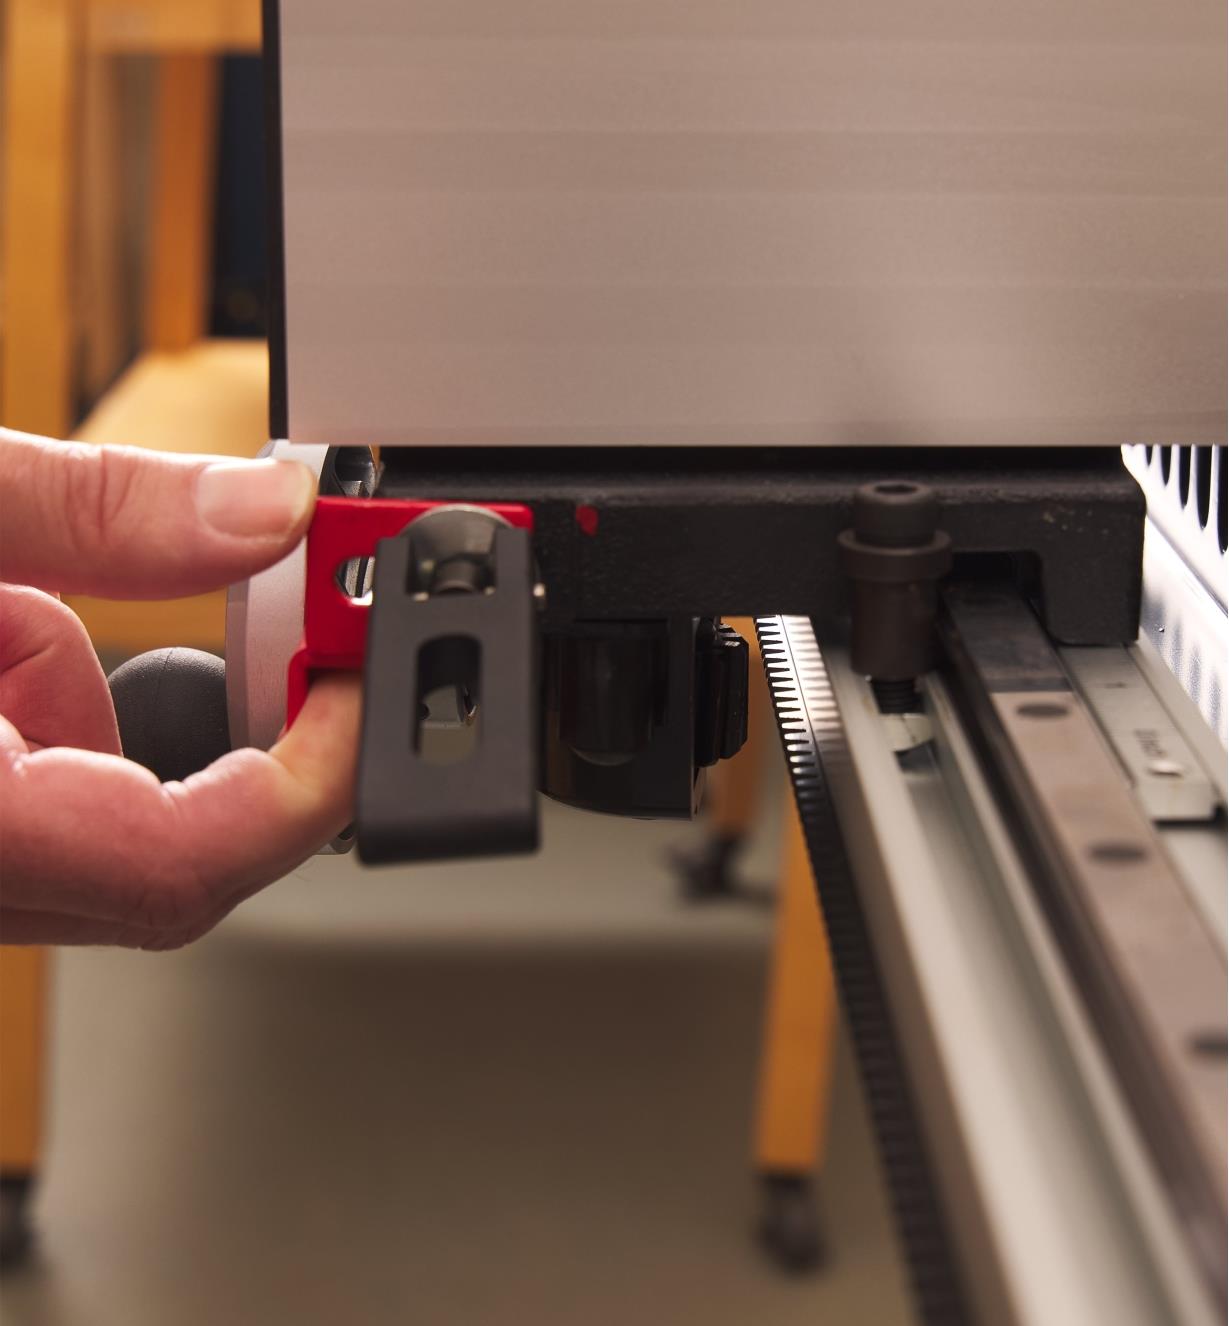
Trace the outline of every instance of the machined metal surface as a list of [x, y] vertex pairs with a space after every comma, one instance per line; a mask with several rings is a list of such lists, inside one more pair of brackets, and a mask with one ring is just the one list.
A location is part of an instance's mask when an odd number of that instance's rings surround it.
[[1037, 882], [1057, 934], [1073, 966], [1184, 1222], [1221, 1299], [1226, 1291], [1226, 1073], [1225, 956], [1187, 892], [1149, 819], [1069, 680], [1035, 617], [1013, 592], [980, 587], [954, 587], [945, 596], [947, 646], [1009, 801], [1035, 854]]
[[1145, 526], [1143, 566], [1144, 570], [1140, 625], [1141, 631], [1202, 712], [1223, 751], [1229, 741], [1229, 650], [1224, 646], [1229, 627], [1224, 606], [1217, 601], [1151, 516]]
[[1229, 601], [1229, 446], [1150, 446], [1124, 447], [1124, 462], [1140, 483], [1148, 499], [1149, 517], [1179, 551], [1184, 565], [1191, 569], [1224, 612]]
[[1061, 659], [1083, 699], [1090, 705], [1132, 784], [1136, 798], [1154, 822], [1208, 821], [1223, 802], [1209, 773], [1127, 648], [1101, 647], [1062, 649]]
[[[286, 720], [288, 662], [302, 639], [307, 545], [302, 541], [292, 552], [268, 570], [230, 587], [227, 597], [226, 632], [226, 678], [231, 743], [233, 748], [255, 746], [267, 750], [276, 740]], [[259, 456], [300, 461], [320, 476], [329, 447], [273, 440], [262, 449]]]
[[932, 1150], [922, 1131], [915, 1086], [907, 1062], [909, 1029], [893, 991], [892, 953], [883, 951], [874, 920], [866, 914], [867, 893], [855, 873], [867, 840], [847, 820], [839, 783], [850, 768], [851, 754], [825, 666], [806, 618], [757, 618], [756, 624], [764, 667], [819, 894], [844, 1012], [852, 1031], [859, 1070], [892, 1197], [894, 1219], [904, 1248], [917, 1307], [925, 1326], [960, 1326], [969, 1321], [966, 1281], [957, 1266], [950, 1213], [939, 1202]]
[[266, 0], [283, 199], [288, 435], [307, 441], [392, 445], [865, 446], [1115, 445], [1143, 441], [1215, 442], [1224, 437], [1224, 24], [1218, 7], [1159, 0], [954, 0], [921, 8], [905, 0], [647, 0], [349, 0]]
[[[1143, 1131], [1104, 1034], [1037, 887], [1036, 862], [1020, 847], [1018, 823], [1002, 814], [1001, 800], [949, 689], [933, 674], [924, 685], [933, 741], [899, 754], [865, 680], [852, 672], [839, 639], [819, 650], [809, 621], [791, 617], [776, 627], [778, 647], [765, 662], [781, 681], [783, 738], [792, 767], [821, 750], [822, 778], [839, 826], [914, 1100], [973, 1319], [990, 1323], [1193, 1323], [1205, 1326], [1224, 1317], [1196, 1238]], [[804, 781], [795, 780], [805, 825], [813, 809]], [[821, 900], [827, 908], [825, 859], [814, 857]], [[834, 959], [841, 963], [840, 936], [833, 934]]]
[[[226, 615], [226, 687], [229, 733], [232, 750], [251, 745], [266, 750], [275, 743], [286, 722], [288, 665], [302, 638], [306, 573], [306, 540], [268, 570], [228, 587]], [[294, 460], [307, 466], [320, 478], [329, 468], [329, 446], [295, 443], [276, 438], [260, 450], [259, 457]], [[320, 855], [347, 854], [353, 847], [353, 832], [348, 828], [320, 850]], [[356, 490], [362, 483], [347, 485]]]
[[[439, 507], [415, 518], [412, 544], [415, 556], [411, 567], [411, 592], [426, 594], [477, 592], [489, 587], [482, 575], [489, 572], [489, 562], [496, 528], [508, 527], [508, 522], [496, 512], [488, 508], [457, 503]], [[480, 572], [479, 579], [474, 579], [473, 572]]]

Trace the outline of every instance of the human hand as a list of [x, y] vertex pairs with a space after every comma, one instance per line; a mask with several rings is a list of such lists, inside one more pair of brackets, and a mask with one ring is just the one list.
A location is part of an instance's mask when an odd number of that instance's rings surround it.
[[349, 822], [359, 719], [358, 678], [328, 677], [316, 684], [292, 729], [269, 751], [235, 750], [181, 783], [160, 784], [152, 773], [122, 757], [117, 722], [104, 675], [81, 621], [54, 596], [62, 591], [134, 600], [196, 594], [246, 577], [280, 560], [304, 535], [314, 507], [315, 479], [295, 461], [236, 461], [58, 442], [0, 429], [0, 940], [6, 943], [113, 944], [150, 949], [175, 948], [204, 934], [243, 899], [287, 873]]

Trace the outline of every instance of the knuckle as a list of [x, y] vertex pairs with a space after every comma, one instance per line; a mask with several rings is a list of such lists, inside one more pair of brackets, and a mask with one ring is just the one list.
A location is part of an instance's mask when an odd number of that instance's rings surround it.
[[131, 509], [141, 470], [130, 454], [102, 446], [98, 454], [95, 502], [96, 518], [99, 529], [104, 532], [111, 530], [126, 511]]
[[127, 452], [103, 446], [83, 445], [75, 448], [65, 467], [66, 498], [65, 507], [68, 519], [68, 529], [79, 554], [88, 555], [114, 541], [114, 528], [132, 504], [134, 491], [139, 479], [140, 467]]

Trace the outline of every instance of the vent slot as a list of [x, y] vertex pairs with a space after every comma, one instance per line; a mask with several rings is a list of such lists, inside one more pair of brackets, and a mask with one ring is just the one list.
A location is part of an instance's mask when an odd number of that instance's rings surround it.
[[1145, 491], [1149, 515], [1223, 608], [1229, 600], [1229, 485], [1226, 475], [1226, 446], [1146, 446], [1140, 445], [1123, 448], [1125, 463]]

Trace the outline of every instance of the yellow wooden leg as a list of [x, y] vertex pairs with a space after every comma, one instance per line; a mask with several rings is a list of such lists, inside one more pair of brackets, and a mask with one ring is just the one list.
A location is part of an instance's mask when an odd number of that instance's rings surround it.
[[822, 1162], [826, 1133], [836, 1008], [830, 959], [801, 826], [792, 798], [787, 805], [783, 870], [777, 905], [777, 922], [762, 1048], [753, 1161], [762, 1187], [761, 1241], [772, 1256], [790, 1272], [816, 1269], [823, 1261], [823, 1245], [813, 1179]]
[[20, 1258], [29, 1241], [28, 1207], [31, 1190], [39, 1169], [42, 1136], [46, 997], [49, 956], [47, 949], [0, 947], [0, 1262], [7, 1264]]
[[72, 263], [75, 138], [77, 123], [75, 98], [78, 10], [77, 0], [7, 0], [0, 8], [3, 24], [0, 46], [6, 54], [2, 89], [4, 146], [0, 154], [0, 274], [4, 283], [4, 334], [0, 338], [0, 421], [8, 427], [65, 437], [72, 423], [74, 328]]
[[47, 949], [6, 946], [0, 950], [0, 1173], [32, 1173], [37, 1167], [40, 1151], [46, 991], [49, 962]]
[[[34, 432], [66, 437], [72, 423], [75, 344], [75, 285], [72, 258], [78, 133], [77, 76], [80, 65], [82, 7], [77, 0], [8, 0], [0, 6], [5, 67], [2, 81], [4, 142], [0, 157], [0, 273], [4, 281], [5, 325], [0, 340], [0, 424]], [[4, 949], [0, 951], [0, 1200], [0, 1256], [13, 1255], [28, 1180], [38, 1167], [41, 1129], [47, 953], [37, 949]]]
[[151, 350], [184, 350], [201, 339], [206, 329], [211, 253], [209, 238], [213, 221], [213, 173], [217, 136], [218, 60], [212, 53], [186, 52], [163, 55], [158, 63], [152, 191], [151, 254], [146, 293], [145, 339]]
[[822, 1162], [836, 1020], [836, 1005], [830, 956], [819, 912], [811, 868], [797, 812], [791, 798], [786, 811], [786, 838], [761, 1061], [754, 1153], [756, 1168], [762, 1173], [811, 1174]]

